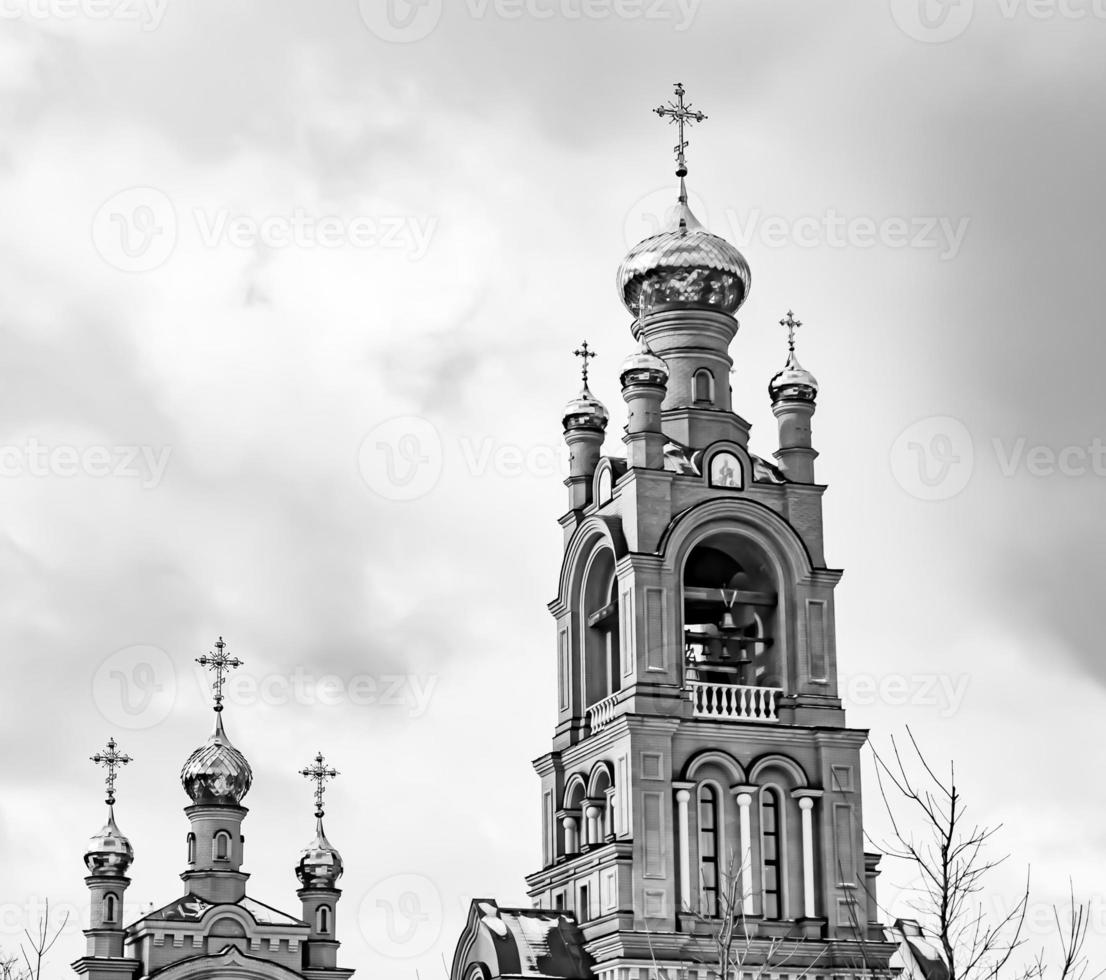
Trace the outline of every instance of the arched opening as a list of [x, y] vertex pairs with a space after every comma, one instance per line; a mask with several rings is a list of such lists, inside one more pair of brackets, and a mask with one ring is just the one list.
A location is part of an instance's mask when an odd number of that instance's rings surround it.
[[713, 404], [714, 400], [714, 380], [710, 370], [701, 367], [693, 376], [693, 400], [696, 405]]
[[329, 907], [325, 905], [320, 905], [317, 910], [316, 915], [316, 931], [321, 934], [329, 934], [331, 931], [331, 912]]
[[562, 822], [563, 834], [563, 852], [565, 856], [572, 856], [579, 853], [582, 845], [586, 840], [586, 827], [583, 823], [585, 816], [584, 810], [586, 794], [586, 786], [582, 776], [577, 775], [570, 780], [566, 790], [563, 807], [564, 815]]
[[191, 865], [195, 863], [195, 854], [196, 838], [194, 833], [189, 832], [186, 837], [187, 864]]
[[784, 839], [782, 833], [782, 802], [778, 790], [773, 787], [764, 787], [760, 793], [760, 814], [762, 902], [761, 914], [765, 919], [776, 920], [783, 918], [783, 857]]
[[226, 831], [218, 831], [213, 838], [212, 847], [212, 855], [214, 860], [221, 861], [228, 861], [230, 857], [231, 837]]
[[584, 688], [585, 706], [590, 707], [620, 689], [621, 668], [620, 657], [620, 614], [617, 576], [615, 572], [613, 554], [605, 549], [595, 555], [587, 570], [582, 597], [582, 607], [584, 622]]
[[699, 543], [688, 556], [683, 573], [683, 600], [685, 651], [688, 679], [712, 683], [782, 688], [780, 656], [777, 641], [778, 586], [769, 561], [755, 544], [737, 534], [720, 532]]
[[598, 814], [585, 809], [587, 836], [587, 844], [595, 846], [614, 838], [614, 789], [610, 774], [606, 766], [602, 766], [594, 771], [589, 782], [588, 797], [585, 806], [598, 810]]
[[700, 915], [716, 918], [719, 914], [720, 869], [718, 864], [720, 815], [718, 794], [713, 785], [704, 783], [699, 785], [697, 799], [700, 902]]
[[104, 898], [104, 922], [107, 924], [116, 924], [118, 921], [118, 899], [116, 895], [112, 893], [107, 893]]

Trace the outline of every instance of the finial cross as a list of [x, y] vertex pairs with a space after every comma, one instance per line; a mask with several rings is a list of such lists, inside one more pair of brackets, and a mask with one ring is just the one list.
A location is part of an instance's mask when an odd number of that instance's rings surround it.
[[788, 332], [789, 353], [794, 353], [795, 347], [795, 330], [802, 326], [802, 322], [796, 318], [790, 309], [784, 318], [779, 321], [780, 325], [785, 327]]
[[674, 148], [677, 164], [676, 175], [682, 178], [687, 174], [685, 151], [688, 144], [685, 135], [685, 125], [701, 122], [708, 118], [704, 113], [691, 109], [690, 103], [684, 102], [685, 90], [682, 83], [677, 82], [674, 87], [675, 99], [652, 110], [662, 118], [668, 118], [669, 122], [674, 122], [678, 128], [678, 142]]
[[325, 790], [325, 781], [336, 777], [340, 773], [332, 768], [327, 768], [323, 755], [320, 751], [316, 756], [312, 765], [301, 770], [301, 775], [315, 782], [314, 794], [316, 810], [315, 815], [320, 818], [324, 815], [323, 798]]
[[105, 781], [107, 792], [106, 802], [110, 807], [115, 801], [114, 788], [118, 769], [132, 761], [129, 755], [117, 751], [118, 746], [113, 737], [108, 740], [106, 748], [91, 756], [90, 760], [99, 765], [103, 765], [107, 770]]
[[597, 356], [597, 354], [589, 348], [588, 342], [586, 340], [582, 342], [581, 346], [574, 351], [574, 356], [582, 358], [582, 378], [585, 386], [587, 386], [589, 370], [589, 360]]
[[221, 713], [223, 696], [222, 690], [226, 675], [232, 669], [241, 666], [245, 663], [236, 657], [229, 657], [226, 652], [226, 644], [220, 635], [215, 645], [215, 652], [204, 655], [196, 659], [196, 663], [209, 668], [216, 674], [213, 683], [214, 710]]

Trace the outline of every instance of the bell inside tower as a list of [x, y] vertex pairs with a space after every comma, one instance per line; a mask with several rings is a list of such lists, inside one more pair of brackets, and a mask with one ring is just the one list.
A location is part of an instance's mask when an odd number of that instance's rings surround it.
[[686, 675], [689, 680], [763, 687], [780, 686], [777, 637], [777, 592], [774, 577], [765, 559], [751, 543], [731, 535], [717, 535], [696, 546], [688, 557], [683, 576], [684, 639]]

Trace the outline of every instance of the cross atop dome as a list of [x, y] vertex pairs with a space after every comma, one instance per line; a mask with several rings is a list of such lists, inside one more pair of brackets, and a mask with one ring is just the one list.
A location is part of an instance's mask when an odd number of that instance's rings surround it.
[[318, 752], [312, 765], [301, 770], [300, 774], [311, 780], [315, 783], [314, 796], [316, 809], [315, 816], [320, 818], [324, 815], [323, 802], [326, 780], [335, 778], [340, 773], [332, 767], [328, 768], [322, 753]]
[[117, 752], [118, 747], [113, 737], [108, 740], [106, 748], [91, 756], [90, 760], [99, 765], [103, 765], [107, 770], [107, 775], [105, 779], [105, 784], [107, 792], [106, 803], [111, 807], [115, 801], [114, 788], [118, 770], [133, 760], [128, 754]]
[[584, 387], [587, 388], [589, 371], [589, 360], [596, 357], [597, 353], [590, 349], [587, 340], [582, 342], [581, 346], [574, 351], [574, 356], [582, 358], [582, 378]]
[[788, 332], [788, 338], [789, 352], [793, 354], [795, 350], [795, 333], [796, 329], [802, 326], [802, 322], [796, 318], [791, 310], [788, 310], [786, 316], [779, 321], [780, 325], [785, 327]]
[[685, 90], [681, 82], [674, 84], [675, 99], [653, 110], [658, 116], [676, 124], [678, 129], [678, 141], [674, 149], [677, 164], [676, 175], [683, 179], [687, 174], [685, 151], [688, 144], [685, 134], [685, 125], [701, 122], [709, 118], [699, 110], [692, 110], [690, 103], [684, 103]]
[[223, 697], [222, 690], [226, 674], [232, 669], [244, 665], [244, 662], [235, 657], [229, 657], [226, 652], [226, 644], [220, 635], [215, 645], [215, 652], [204, 655], [196, 659], [196, 663], [209, 668], [216, 674], [212, 685], [213, 689], [214, 711], [222, 712], [222, 703]]

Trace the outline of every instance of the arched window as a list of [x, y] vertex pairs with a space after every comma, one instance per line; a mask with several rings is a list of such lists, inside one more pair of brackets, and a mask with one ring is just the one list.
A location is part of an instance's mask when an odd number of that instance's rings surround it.
[[719, 818], [718, 799], [716, 790], [708, 784], [701, 784], [698, 790], [698, 818], [699, 840], [700, 913], [705, 916], [716, 917], [719, 913], [719, 894], [718, 839]]
[[614, 555], [608, 550], [604, 550], [595, 556], [588, 569], [583, 592], [583, 602], [585, 654], [584, 658], [585, 706], [590, 707], [619, 690], [621, 678], [620, 649], [620, 614], [617, 577], [614, 567]]
[[704, 368], [696, 371], [693, 377], [693, 400], [696, 404], [713, 403], [714, 399], [714, 380], [710, 371]]
[[190, 865], [195, 863], [195, 852], [196, 838], [194, 833], [190, 832], [186, 836], [187, 862]]
[[316, 914], [316, 931], [321, 934], [329, 934], [331, 930], [330, 921], [330, 908], [326, 905], [322, 905], [318, 907]]
[[104, 923], [116, 923], [118, 914], [118, 900], [116, 895], [112, 893], [107, 893], [104, 898]]
[[775, 788], [765, 787], [760, 794], [761, 851], [762, 861], [762, 916], [766, 919], [783, 919], [782, 881], [783, 877], [782, 854], [783, 845], [780, 798]]
[[230, 849], [231, 841], [229, 833], [225, 831], [218, 831], [213, 839], [212, 845], [213, 849], [213, 860], [226, 861], [230, 859]]

